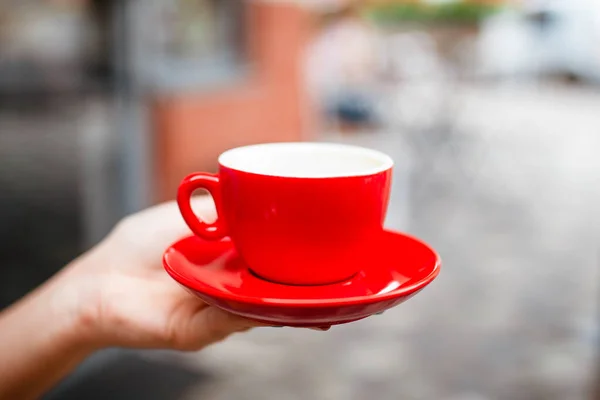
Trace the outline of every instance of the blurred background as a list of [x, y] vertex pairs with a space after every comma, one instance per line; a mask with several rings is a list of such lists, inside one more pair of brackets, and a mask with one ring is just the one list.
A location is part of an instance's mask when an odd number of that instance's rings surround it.
[[231, 147], [269, 141], [340, 141], [383, 150], [395, 158], [396, 166], [387, 226], [420, 236], [439, 250], [445, 264], [439, 279], [415, 299], [383, 315], [333, 329], [327, 333], [290, 329], [259, 329], [193, 355], [157, 352], [106, 351], [92, 358], [47, 399], [219, 399], [562, 400], [600, 399], [598, 342], [600, 158], [600, 3], [595, 0], [461, 0], [336, 0], [2, 0], [0, 8], [0, 306], [5, 307], [52, 275], [70, 260], [100, 240], [122, 216], [174, 196], [179, 180], [190, 171], [216, 171], [218, 154]]

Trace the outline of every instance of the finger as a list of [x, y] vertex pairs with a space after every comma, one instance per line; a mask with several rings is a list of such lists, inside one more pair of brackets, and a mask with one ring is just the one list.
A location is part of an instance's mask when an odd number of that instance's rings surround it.
[[[185, 225], [176, 202], [174, 201], [169, 201], [148, 208], [130, 217], [135, 218], [144, 219], [145, 222], [170, 226], [179, 226]], [[214, 221], [216, 214], [214, 203], [211, 196], [201, 195], [192, 197], [191, 201], [192, 207], [199, 217], [201, 217], [209, 222]]]
[[[165, 248], [181, 238], [191, 234], [189, 227], [185, 224], [177, 206], [176, 202], [167, 202], [147, 209], [128, 217], [122, 221], [113, 233], [121, 244], [125, 242], [130, 249], [138, 249], [138, 253], [142, 253], [149, 260], [159, 259]], [[192, 205], [198, 216], [208, 222], [213, 221], [216, 217], [214, 204], [209, 196], [197, 196], [192, 199]]]
[[330, 325], [328, 326], [317, 327], [309, 328], [310, 330], [323, 331], [327, 331], [331, 329], [331, 327]]
[[240, 317], [226, 312], [214, 307], [206, 307], [198, 310], [186, 325], [185, 339], [184, 347], [193, 350], [200, 349], [211, 344], [222, 340], [235, 333], [247, 331], [255, 327], [268, 326], [268, 325]]
[[[317, 327], [305, 328], [307, 329], [317, 331], [327, 331], [331, 329], [331, 326], [328, 326], [324, 327]], [[269, 327], [276, 328], [284, 328], [284, 326], [271, 326]]]

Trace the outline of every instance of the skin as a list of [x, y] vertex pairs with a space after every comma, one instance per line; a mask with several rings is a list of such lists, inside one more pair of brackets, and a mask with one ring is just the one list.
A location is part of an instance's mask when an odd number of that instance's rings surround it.
[[[125, 219], [98, 245], [72, 262], [54, 277], [0, 314], [0, 399], [35, 399], [44, 393], [75, 368], [78, 364], [95, 351], [109, 347], [122, 347], [142, 349], [172, 349], [184, 351], [196, 351], [222, 340], [235, 333], [246, 331], [261, 324], [229, 314], [206, 304], [184, 290], [163, 271], [161, 260], [162, 253], [169, 244], [189, 234], [189, 230], [182, 220], [175, 203], [167, 203], [146, 210]], [[209, 198], [194, 199], [194, 208], [200, 217], [209, 221], [215, 218], [214, 207]]]

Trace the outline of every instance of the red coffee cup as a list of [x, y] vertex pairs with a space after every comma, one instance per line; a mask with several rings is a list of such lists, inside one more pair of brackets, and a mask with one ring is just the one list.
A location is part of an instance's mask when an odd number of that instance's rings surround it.
[[[182, 182], [178, 191], [177, 200], [184, 219], [194, 234], [206, 240], [217, 240], [229, 236], [241, 256], [255, 274], [264, 279], [283, 284], [302, 285], [318, 285], [339, 282], [350, 278], [368, 262], [368, 255], [381, 234], [389, 198], [393, 162], [390, 157], [375, 150], [340, 144], [302, 142], [298, 143], [270, 143], [241, 147], [226, 151], [219, 158], [219, 173], [215, 175], [201, 172], [189, 175]], [[205, 189], [211, 194], [215, 203], [218, 217], [214, 223], [205, 223], [195, 215], [190, 204], [192, 193], [198, 189]]]

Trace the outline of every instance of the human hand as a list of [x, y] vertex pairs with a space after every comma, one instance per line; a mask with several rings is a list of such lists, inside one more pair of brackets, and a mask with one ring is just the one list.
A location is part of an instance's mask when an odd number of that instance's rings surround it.
[[[75, 260], [51, 279], [0, 313], [0, 398], [36, 399], [65, 376], [94, 351], [107, 347], [152, 348], [187, 350], [197, 350], [234, 334], [262, 324], [229, 314], [208, 305], [182, 288], [162, 269], [161, 256], [166, 247], [189, 233], [175, 203], [168, 203], [145, 210], [125, 219], [98, 245]], [[197, 198], [192, 201], [197, 214], [209, 221], [215, 217], [214, 207], [210, 198]]]
[[[225, 312], [206, 304], [182, 288], [166, 274], [162, 266], [162, 254], [167, 246], [189, 233], [189, 229], [183, 221], [175, 203], [166, 203], [143, 211], [123, 220], [106, 239], [67, 268], [59, 279], [61, 286], [71, 288], [58, 297], [81, 317], [82, 334], [97, 346], [113, 346], [139, 348], [167, 348], [181, 350], [197, 350], [237, 332], [244, 331], [261, 324]], [[194, 198], [194, 207], [199, 216], [208, 221], [215, 218], [214, 205], [209, 197]]]

